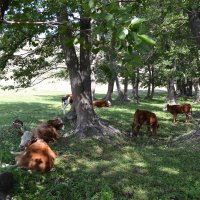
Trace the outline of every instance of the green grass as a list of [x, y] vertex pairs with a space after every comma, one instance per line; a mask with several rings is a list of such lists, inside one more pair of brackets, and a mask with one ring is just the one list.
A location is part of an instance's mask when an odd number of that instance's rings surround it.
[[[133, 114], [137, 108], [147, 109], [156, 113], [158, 117], [160, 127], [156, 138], [147, 138], [145, 126], [141, 130], [141, 136], [137, 138], [128, 136], [126, 140], [120, 144], [103, 144], [102, 142], [94, 140], [88, 138], [80, 140], [75, 138], [60, 138], [57, 143], [51, 143], [50, 146], [56, 152], [57, 156], [53, 170], [44, 174], [33, 172], [32, 173], [18, 168], [0, 168], [0, 172], [8, 171], [13, 172], [18, 184], [12, 194], [14, 200], [39, 200], [43, 199], [54, 200], [122, 200], [130, 199], [143, 200], [161, 200], [174, 199], [183, 200], [200, 198], [200, 155], [198, 146], [183, 145], [177, 145], [169, 146], [168, 142], [175, 137], [183, 135], [192, 131], [194, 127], [192, 123], [184, 124], [185, 116], [178, 114], [177, 123], [173, 124], [171, 115], [162, 111], [166, 93], [158, 92], [153, 100], [147, 100], [141, 99], [140, 104], [136, 104], [132, 101], [121, 104], [114, 100], [112, 108], [107, 108], [95, 109], [97, 114], [128, 135], [130, 134]], [[40, 92], [29, 90], [18, 93], [12, 92], [1, 92], [0, 97], [0, 111], [1, 115], [0, 120], [0, 159], [1, 163], [14, 164], [14, 155], [9, 154], [12, 149], [18, 151], [20, 138], [11, 127], [12, 121], [18, 118], [24, 122], [26, 130], [30, 130], [36, 126], [43, 120], [47, 120], [57, 116], [63, 117], [60, 108], [60, 98], [62, 94], [55, 92]], [[72, 127], [68, 121], [64, 118], [66, 130], [60, 133], [69, 132]], [[197, 112], [200, 107], [199, 105], [193, 105], [193, 113]], [[192, 99], [184, 101], [180, 98], [180, 102], [186, 102], [191, 103]], [[96, 97], [101, 98], [100, 94]]]

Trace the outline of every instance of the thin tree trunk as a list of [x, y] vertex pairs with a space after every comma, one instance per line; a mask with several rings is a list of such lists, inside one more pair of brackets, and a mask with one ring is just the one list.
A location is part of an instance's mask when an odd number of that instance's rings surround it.
[[124, 82], [124, 100], [127, 101], [128, 101], [128, 79], [129, 78], [125, 77]]
[[195, 100], [194, 98], [193, 103], [200, 103], [200, 91], [199, 78], [198, 78], [194, 80], [194, 84], [195, 96]]
[[118, 95], [117, 99], [121, 102], [125, 101], [124, 100], [124, 94], [122, 90], [120, 85], [118, 76], [116, 75], [115, 74], [116, 87], [117, 87]]
[[151, 98], [150, 97], [151, 91], [151, 83], [152, 77], [151, 70], [151, 66], [150, 65], [146, 66], [148, 67], [148, 82], [147, 89], [147, 93], [145, 97], [147, 99]]
[[174, 80], [173, 79], [169, 79], [168, 82], [167, 88], [168, 92], [168, 95], [166, 99], [167, 101], [167, 103], [172, 104], [176, 104], [176, 96], [174, 84]]
[[151, 87], [152, 85], [150, 97], [152, 99], [154, 95], [155, 87], [155, 72], [154, 74], [155, 70], [153, 64], [151, 67]]
[[131, 80], [132, 88], [133, 99], [137, 102], [135, 103], [139, 103], [139, 97], [140, 99], [139, 94], [139, 80], [140, 82], [139, 75], [139, 69], [137, 69], [136, 76], [136, 78]]
[[112, 97], [114, 86], [114, 78], [112, 77], [108, 82], [108, 87], [106, 96], [103, 98], [106, 100], [108, 100], [112, 102]]
[[192, 96], [192, 91], [193, 83], [191, 78], [187, 78], [187, 96]]

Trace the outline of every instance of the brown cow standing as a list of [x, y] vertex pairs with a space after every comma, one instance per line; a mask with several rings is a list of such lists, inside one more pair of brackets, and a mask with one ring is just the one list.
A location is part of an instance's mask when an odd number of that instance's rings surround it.
[[50, 170], [53, 166], [56, 155], [47, 144], [47, 143], [42, 140], [36, 140], [36, 141], [28, 146], [25, 150], [15, 157], [16, 163], [16, 164], [18, 167], [30, 170], [35, 170], [39, 172], [46, 172]]
[[186, 116], [186, 121], [185, 121], [186, 123], [189, 122], [189, 115], [193, 114], [192, 113], [192, 108], [191, 104], [185, 104], [175, 105], [171, 105], [167, 104], [165, 108], [162, 110], [167, 111], [169, 111], [173, 116], [173, 123], [177, 122], [176, 121], [177, 114], [185, 114]]
[[106, 107], [111, 107], [111, 102], [108, 100], [94, 100], [93, 103], [93, 107], [99, 107], [97, 108]]
[[151, 111], [141, 110], [137, 109], [134, 115], [132, 127], [132, 132], [136, 137], [138, 134], [140, 129], [143, 124], [146, 124], [148, 129], [149, 135], [150, 136], [156, 135], [157, 133], [158, 123], [157, 118], [155, 114], [156, 113], [149, 112]]

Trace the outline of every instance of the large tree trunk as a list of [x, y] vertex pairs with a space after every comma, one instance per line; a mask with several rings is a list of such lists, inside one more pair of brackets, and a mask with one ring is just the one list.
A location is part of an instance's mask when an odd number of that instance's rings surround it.
[[91, 80], [91, 86], [92, 98], [93, 101], [95, 93], [96, 83], [94, 70], [94, 67], [92, 67]]
[[[74, 132], [75, 135], [80, 137], [91, 136], [97, 136], [98, 138], [109, 139], [113, 137], [119, 136], [120, 132], [112, 127], [106, 122], [103, 121], [98, 118], [95, 113], [92, 105], [91, 82], [91, 77], [90, 54], [90, 49], [88, 48], [91, 44], [91, 38], [90, 33], [91, 29], [90, 24], [90, 19], [81, 15], [80, 18], [80, 37], [84, 40], [80, 45], [80, 61], [78, 59], [74, 45], [66, 45], [66, 40], [73, 38], [72, 30], [70, 26], [65, 24], [64, 26], [60, 27], [60, 38], [66, 62], [69, 72], [72, 93], [74, 101], [74, 105], [76, 114], [76, 124]], [[59, 17], [59, 21], [69, 21], [67, 13], [67, 9], [63, 9], [61, 12], [61, 16]]]

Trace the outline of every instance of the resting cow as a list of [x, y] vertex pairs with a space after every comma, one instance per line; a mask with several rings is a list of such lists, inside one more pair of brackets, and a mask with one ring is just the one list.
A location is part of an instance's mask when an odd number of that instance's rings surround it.
[[68, 105], [70, 104], [70, 106], [73, 102], [73, 98], [72, 94], [67, 94], [66, 96], [62, 97], [62, 106], [63, 114], [65, 114], [65, 110]]
[[111, 107], [111, 102], [108, 100], [94, 100], [93, 103], [93, 107], [99, 107], [97, 108], [106, 107]]
[[35, 170], [39, 172], [46, 172], [50, 170], [53, 166], [56, 155], [51, 149], [46, 142], [45, 143], [42, 139], [38, 139], [29, 145], [27, 147], [25, 150], [15, 157], [16, 163], [17, 166], [24, 169], [31, 170]]
[[48, 120], [48, 121], [43, 123], [39, 126], [31, 131], [32, 132], [27, 131], [26, 130], [21, 138], [20, 148], [24, 148], [28, 145], [30, 141], [35, 139], [38, 138], [42, 139], [46, 142], [53, 142], [61, 136], [58, 132], [58, 130], [60, 130], [64, 128], [63, 122], [60, 118], [56, 118], [52, 120]]
[[23, 135], [23, 122], [21, 120], [17, 119], [13, 121], [12, 126], [16, 131], [17, 129], [17, 133], [20, 135]]
[[155, 136], [157, 133], [158, 123], [157, 118], [155, 114], [156, 113], [149, 112], [151, 111], [141, 110], [137, 109], [134, 115], [132, 127], [132, 132], [136, 137], [138, 134], [140, 129], [143, 124], [146, 124], [148, 129], [149, 135], [150, 136]]
[[177, 114], [185, 114], [186, 116], [186, 121], [185, 121], [186, 123], [189, 122], [189, 115], [193, 114], [192, 113], [192, 108], [191, 104], [185, 104], [175, 105], [171, 105], [167, 104], [165, 108], [162, 110], [170, 112], [173, 116], [173, 123], [177, 122], [176, 121]]

